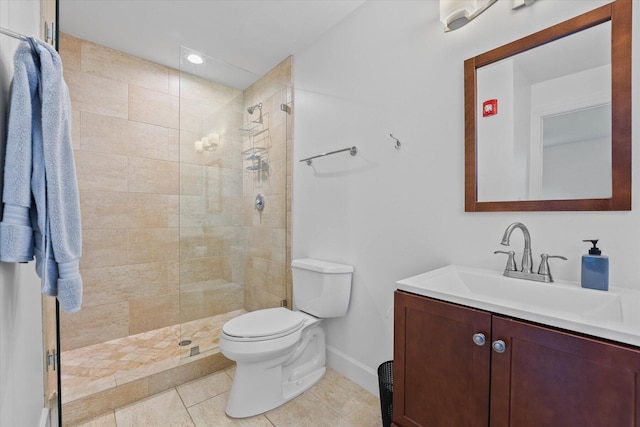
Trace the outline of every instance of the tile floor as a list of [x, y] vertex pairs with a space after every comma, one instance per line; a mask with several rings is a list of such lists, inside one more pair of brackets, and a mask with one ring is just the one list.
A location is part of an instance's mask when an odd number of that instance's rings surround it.
[[225, 415], [224, 410], [235, 369], [231, 368], [171, 389], [130, 405], [115, 410], [78, 426], [86, 427], [193, 426], [209, 426], [222, 427], [226, 426], [305, 427], [377, 427], [381, 425], [379, 399], [332, 369], [328, 369], [326, 374], [315, 386], [291, 401], [262, 415], [244, 419], [231, 419]]

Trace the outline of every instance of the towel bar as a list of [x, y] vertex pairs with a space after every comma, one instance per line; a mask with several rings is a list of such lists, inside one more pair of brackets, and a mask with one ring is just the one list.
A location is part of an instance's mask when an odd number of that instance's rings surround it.
[[342, 149], [324, 153], [314, 156], [299, 160], [301, 161], [299, 162], [306, 162], [308, 166], [312, 164], [312, 159], [313, 159], [330, 155], [346, 151], [349, 151], [352, 156], [355, 156], [357, 153], [357, 147], [355, 146], [354, 146]]

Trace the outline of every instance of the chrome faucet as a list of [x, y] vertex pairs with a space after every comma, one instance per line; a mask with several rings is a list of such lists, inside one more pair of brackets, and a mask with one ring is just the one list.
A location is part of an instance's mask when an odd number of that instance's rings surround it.
[[524, 249], [522, 261], [522, 268], [519, 272], [514, 258], [515, 256], [515, 251], [494, 251], [495, 254], [499, 253], [508, 254], [508, 259], [507, 264], [503, 274], [504, 276], [549, 283], [553, 281], [548, 263], [548, 258], [559, 258], [565, 260], [568, 258], [555, 255], [551, 256], [547, 254], [541, 254], [541, 262], [537, 273], [534, 273], [532, 267], [533, 262], [532, 257], [530, 233], [525, 225], [519, 222], [514, 222], [508, 226], [504, 233], [501, 244], [509, 247], [510, 236], [514, 229], [518, 228], [522, 231], [524, 238]]
[[532, 273], [532, 263], [533, 265], [531, 246], [531, 239], [530, 234], [526, 226], [519, 222], [514, 222], [508, 226], [504, 233], [501, 244], [505, 246], [509, 246], [510, 236], [514, 229], [518, 228], [522, 231], [524, 238], [524, 249], [522, 261], [522, 272]]

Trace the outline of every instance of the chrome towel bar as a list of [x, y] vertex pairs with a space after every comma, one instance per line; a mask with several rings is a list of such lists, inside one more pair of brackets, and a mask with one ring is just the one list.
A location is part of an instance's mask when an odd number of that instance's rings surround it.
[[306, 162], [308, 166], [312, 164], [312, 159], [313, 159], [330, 155], [342, 152], [349, 151], [352, 156], [354, 156], [357, 154], [357, 150], [356, 146], [346, 148], [342, 149], [324, 153], [314, 156], [299, 160], [301, 162]]

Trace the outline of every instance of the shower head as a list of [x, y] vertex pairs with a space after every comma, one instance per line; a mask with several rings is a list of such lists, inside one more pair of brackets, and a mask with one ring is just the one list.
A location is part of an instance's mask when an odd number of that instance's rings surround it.
[[258, 104], [248, 107], [247, 110], [250, 115], [253, 114], [256, 109], [260, 110], [261, 112], [262, 107], [262, 103], [258, 103]]

